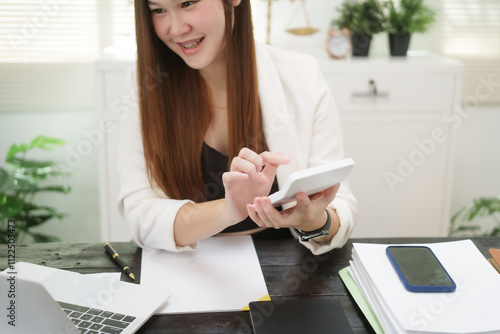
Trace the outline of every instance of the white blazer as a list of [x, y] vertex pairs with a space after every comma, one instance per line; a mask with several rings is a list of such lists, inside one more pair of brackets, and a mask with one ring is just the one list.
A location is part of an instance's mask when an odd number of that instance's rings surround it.
[[[319, 165], [344, 158], [339, 117], [329, 88], [321, 73], [315, 57], [257, 44], [256, 49], [259, 98], [263, 117], [263, 127], [268, 147], [271, 152], [283, 152], [290, 160], [289, 164], [280, 166], [277, 171], [278, 185], [282, 185], [291, 172]], [[198, 245], [176, 246], [174, 240], [174, 221], [179, 208], [190, 201], [170, 199], [157, 187], [152, 188], [148, 180], [143, 151], [138, 106], [134, 105], [121, 125], [118, 166], [121, 179], [121, 187], [118, 202], [119, 211], [129, 224], [133, 240], [140, 247], [174, 251], [193, 250]], [[347, 182], [343, 182], [335, 198], [329, 206], [334, 207], [340, 220], [340, 228], [330, 243], [300, 242], [315, 254], [321, 254], [344, 245], [354, 228], [357, 212], [357, 202], [351, 192]], [[137, 102], [137, 94], [136, 71], [134, 67], [129, 73], [128, 92], [132, 92]]]

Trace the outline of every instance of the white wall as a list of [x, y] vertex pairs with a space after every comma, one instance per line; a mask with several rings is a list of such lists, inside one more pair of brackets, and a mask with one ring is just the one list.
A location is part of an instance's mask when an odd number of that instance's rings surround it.
[[[473, 198], [478, 197], [500, 196], [500, 106], [484, 106], [475, 111], [470, 111], [470, 116], [466, 117], [457, 129], [456, 152], [456, 158], [454, 178], [454, 187], [452, 199], [452, 212], [454, 213], [464, 206], [470, 204]], [[484, 218], [477, 221], [486, 226], [491, 226], [492, 218]]]

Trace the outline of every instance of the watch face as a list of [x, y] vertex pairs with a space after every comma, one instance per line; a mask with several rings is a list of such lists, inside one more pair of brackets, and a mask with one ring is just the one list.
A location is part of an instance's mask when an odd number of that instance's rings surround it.
[[344, 35], [336, 35], [338, 36], [333, 36], [329, 39], [328, 44], [328, 49], [332, 56], [340, 58], [345, 57], [350, 51], [351, 47], [351, 43], [348, 36]]

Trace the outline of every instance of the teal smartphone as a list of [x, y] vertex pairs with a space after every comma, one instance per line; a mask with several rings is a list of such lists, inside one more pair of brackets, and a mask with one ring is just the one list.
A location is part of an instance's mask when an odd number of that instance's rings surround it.
[[386, 248], [386, 253], [392, 265], [406, 289], [413, 292], [452, 292], [456, 290], [456, 284], [435, 255], [429, 247], [421, 246], [390, 246]]

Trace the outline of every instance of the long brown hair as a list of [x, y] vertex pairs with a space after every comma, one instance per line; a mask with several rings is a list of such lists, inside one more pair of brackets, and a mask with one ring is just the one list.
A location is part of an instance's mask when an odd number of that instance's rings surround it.
[[[205, 133], [211, 120], [210, 99], [207, 88], [198, 71], [190, 68], [158, 38], [154, 30], [148, 5], [146, 0], [135, 0], [137, 50], [138, 54], [137, 70], [138, 76], [139, 98], [143, 144], [147, 170], [151, 184], [156, 183], [168, 197], [178, 199], [190, 199], [196, 202], [205, 201], [204, 186], [201, 168], [201, 152]], [[240, 6], [232, 7], [232, 0], [220, 0], [224, 2], [227, 70], [228, 145], [229, 163], [242, 147], [247, 147], [259, 153], [265, 148], [258, 94], [255, 50], [251, 17], [250, 0], [241, 0]]]

